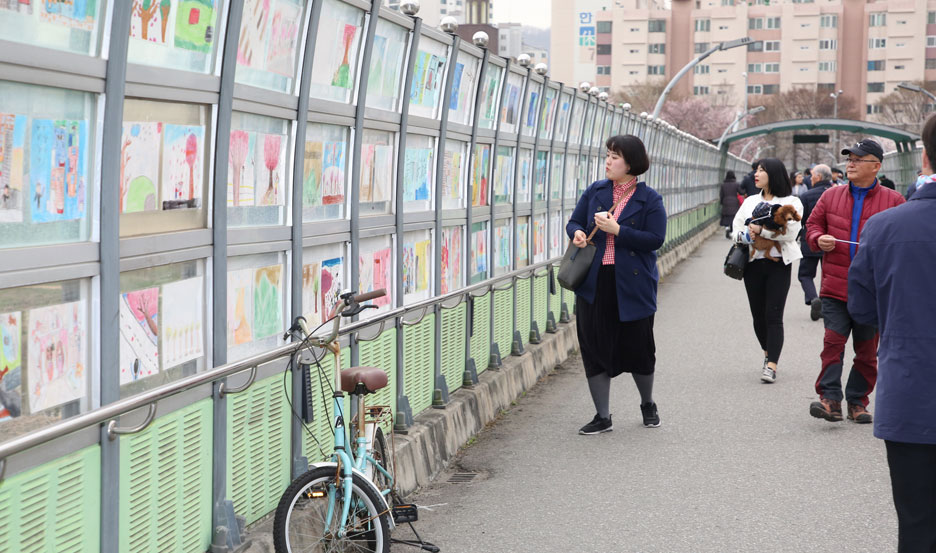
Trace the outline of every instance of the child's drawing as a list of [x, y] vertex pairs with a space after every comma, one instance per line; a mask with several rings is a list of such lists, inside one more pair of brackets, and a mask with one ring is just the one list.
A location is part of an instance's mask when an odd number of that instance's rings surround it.
[[157, 374], [160, 366], [159, 347], [160, 336], [158, 324], [161, 320], [159, 313], [160, 296], [158, 287], [121, 294], [119, 314], [120, 338], [120, 383], [124, 384]]
[[445, 227], [442, 232], [441, 273], [442, 278], [441, 287], [442, 295], [457, 289], [461, 285], [462, 279], [461, 279], [463, 268], [462, 264], [463, 234], [461, 226]]
[[160, 320], [162, 347], [162, 368], [167, 369], [204, 356], [204, 277], [196, 277], [163, 285], [162, 290], [163, 302]]
[[253, 285], [253, 292], [254, 302], [253, 311], [254, 321], [253, 326], [255, 339], [261, 339], [279, 333], [283, 327], [282, 276], [282, 265], [275, 265], [256, 269]]
[[87, 332], [85, 316], [85, 306], [81, 301], [28, 310], [27, 316], [28, 326], [28, 350], [27, 379], [30, 412], [34, 413], [82, 398], [86, 393], [85, 375], [87, 352]]
[[243, 13], [238, 45], [237, 64], [256, 69], [263, 69], [264, 57], [264, 48], [267, 42], [269, 31], [268, 21], [270, 12], [270, 0], [244, 0]]
[[171, 15], [173, 4], [171, 0], [133, 0], [131, 20], [130, 37], [160, 44], [169, 44], [170, 33]]
[[174, 37], [174, 43], [175, 47], [197, 52], [207, 53], [211, 51], [215, 33], [214, 23], [216, 14], [215, 7], [216, 0], [179, 0], [177, 7], [176, 23]]
[[162, 206], [163, 210], [197, 208], [201, 206], [202, 189], [203, 185], [204, 135], [205, 129], [201, 126], [192, 126], [165, 124], [163, 130], [162, 197]]
[[156, 122], [124, 122], [123, 127], [121, 147], [120, 191], [119, 201], [121, 213], [131, 213], [143, 211], [153, 211], [158, 209], [159, 157], [163, 124]]
[[257, 133], [241, 130], [233, 130], [231, 134], [229, 152], [228, 188], [227, 201], [227, 206], [251, 206], [255, 204], [256, 176], [256, 149]]
[[0, 223], [21, 222], [23, 218], [24, 204], [24, 172], [25, 140], [27, 117], [23, 115], [0, 113]]
[[229, 348], [253, 341], [253, 289], [254, 269], [243, 269], [228, 272], [227, 285], [227, 340]]
[[257, 138], [256, 156], [257, 178], [257, 188], [255, 193], [256, 205], [283, 205], [285, 200], [282, 186], [285, 181], [286, 147], [287, 139], [284, 135], [264, 134], [260, 133]]
[[33, 222], [47, 222], [80, 219], [85, 214], [86, 160], [88, 147], [87, 140], [87, 126], [85, 121], [34, 119], [32, 123], [30, 153], [31, 213]]
[[22, 353], [22, 313], [18, 311], [7, 313], [0, 313], [0, 423], [7, 419], [21, 415], [21, 387], [22, 375], [21, 371]]
[[301, 7], [290, 2], [281, 2], [274, 3], [265, 67], [267, 71], [288, 77], [293, 77], [296, 71], [296, 53], [301, 21]]
[[407, 148], [405, 155], [404, 180], [404, 201], [423, 201], [429, 199], [429, 191], [432, 185], [432, 179], [434, 165], [433, 160], [433, 149], [425, 148]]

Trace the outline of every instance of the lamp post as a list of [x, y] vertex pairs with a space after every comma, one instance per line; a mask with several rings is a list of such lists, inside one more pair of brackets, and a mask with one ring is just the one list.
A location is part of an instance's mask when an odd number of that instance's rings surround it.
[[766, 106], [756, 106], [756, 107], [746, 111], [739, 111], [734, 120], [723, 132], [718, 142], [717, 147], [720, 150], [725, 137], [728, 133], [739, 121], [747, 116], [766, 110]]
[[[843, 90], [839, 89], [834, 93], [830, 93], [830, 97], [834, 99], [834, 111], [833, 118], [836, 119], [838, 118], [837, 113], [837, 105], [839, 96], [843, 94]], [[837, 129], [835, 132], [835, 141], [834, 143], [836, 148], [838, 147], [839, 135]]]
[[759, 147], [755, 153], [754, 158], [755, 159], [760, 159], [758, 155], [762, 152], [760, 151], [765, 151], [774, 148], [774, 146], [772, 145], [768, 145], [760, 147]]
[[[744, 79], [744, 106], [743, 108], [746, 113], [748, 109], [748, 74], [746, 71], [741, 74]], [[736, 131], [740, 122], [736, 123], [732, 130], [732, 133]], [[746, 129], [746, 121], [744, 127]]]
[[658, 118], [666, 97], [678, 81], [696, 65], [703, 60], [715, 52], [719, 51], [747, 45], [756, 41], [748, 37], [744, 37], [734, 40], [720, 43], [695, 58], [680, 70], [667, 85], [659, 97], [652, 115], [654, 119]]
[[936, 96], [927, 90], [917, 85], [911, 83], [903, 82], [898, 84], [898, 88], [902, 88], [908, 90], [925, 94], [936, 104]]

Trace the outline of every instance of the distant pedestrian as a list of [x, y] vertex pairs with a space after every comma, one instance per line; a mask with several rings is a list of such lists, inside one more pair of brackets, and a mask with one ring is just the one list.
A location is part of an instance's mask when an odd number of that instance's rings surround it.
[[804, 230], [801, 234], [801, 251], [804, 257], [800, 261], [798, 271], [798, 279], [804, 292], [806, 305], [810, 307], [810, 316], [813, 321], [817, 321], [821, 316], [821, 300], [818, 296], [814, 282], [817, 272], [818, 265], [822, 258], [822, 253], [812, 251], [807, 244], [805, 237], [805, 232], [810, 214], [824, 192], [832, 187], [832, 175], [829, 166], [824, 164], [818, 164], [812, 170], [812, 177], [813, 187], [800, 197], [803, 204], [803, 215], [801, 223]]
[[792, 185], [792, 194], [798, 197], [805, 193], [808, 189], [804, 181], [804, 175], [800, 172], [795, 171], [790, 173], [790, 178]]
[[[874, 435], [885, 441], [893, 495], [898, 521], [898, 553], [936, 552], [936, 401], [936, 342], [932, 338], [932, 315], [936, 310], [936, 294], [931, 293], [936, 274], [936, 187], [926, 184], [906, 204], [872, 217], [861, 234], [861, 244], [849, 270], [848, 305], [851, 316], [860, 323], [881, 328], [879, 356], [880, 362], [876, 399], [877, 415], [874, 425]], [[923, 174], [936, 174], [936, 116], [931, 116], [923, 128]]]
[[719, 194], [721, 209], [720, 225], [725, 227], [726, 238], [730, 238], [731, 228], [732, 221], [740, 205], [738, 198], [739, 183], [737, 182], [735, 173], [729, 170], [721, 187]]
[[[824, 251], [820, 293], [825, 332], [820, 372], [814, 387], [820, 399], [810, 405], [810, 415], [832, 422], [842, 421], [842, 399], [848, 402], [847, 418], [858, 423], [872, 423], [872, 415], [867, 410], [868, 398], [874, 387], [877, 375], [877, 350], [878, 336], [875, 328], [851, 319], [847, 308], [848, 292], [847, 272], [858, 248], [859, 235], [866, 221], [873, 215], [905, 202], [900, 194], [879, 185], [877, 177], [883, 158], [883, 148], [872, 139], [864, 139], [841, 152], [848, 156], [846, 165], [849, 181], [848, 186], [834, 187], [823, 193], [809, 217], [806, 236], [809, 247], [814, 251]], [[850, 332], [853, 336], [855, 354], [854, 363], [843, 394], [841, 381], [845, 346]]]
[[756, 160], [752, 162], [752, 170], [742, 178], [741, 187], [740, 187], [745, 198], [752, 196], [759, 195], [760, 191], [756, 186], [754, 178], [755, 172], [758, 166], [758, 161]]
[[905, 197], [907, 200], [911, 199], [915, 192], [919, 189], [924, 185], [928, 183], [933, 181], [936, 175], [929, 175], [925, 174], [923, 170], [919, 170], [917, 174], [917, 180], [908, 187]]
[[[756, 336], [764, 355], [763, 365], [760, 370], [762, 382], [773, 383], [777, 377], [777, 367], [784, 340], [783, 318], [784, 308], [791, 281], [791, 263], [802, 256], [796, 240], [802, 224], [797, 220], [790, 221], [784, 234], [769, 230], [763, 224], [752, 221], [747, 224], [757, 206], [763, 202], [780, 205], [792, 205], [801, 218], [803, 210], [801, 201], [793, 195], [788, 172], [780, 159], [767, 158], [760, 160], [754, 180], [761, 193], [747, 197], [733, 220], [733, 234], [737, 242], [751, 244], [759, 237], [775, 241], [769, 252], [756, 249], [753, 259], [746, 264], [743, 277]], [[769, 253], [776, 261], [769, 259], [765, 253]]]
[[895, 191], [895, 183], [889, 178], [882, 174], [879, 178], [880, 185], [884, 187]]
[[663, 244], [666, 234], [666, 214], [661, 196], [636, 178], [649, 169], [650, 162], [642, 141], [633, 135], [611, 137], [606, 141], [605, 179], [592, 183], [581, 196], [566, 227], [567, 233], [577, 247], [585, 247], [588, 233], [597, 226], [598, 230], [593, 239], [596, 253], [586, 279], [576, 290], [577, 336], [589, 388], [596, 411], [594, 419], [579, 430], [579, 434], [596, 434], [612, 430], [609, 400], [611, 379], [624, 372], [631, 373], [641, 397], [640, 407], [645, 427], [659, 427], [661, 422], [652, 394], [656, 359], [653, 329], [658, 279], [656, 252]]
[[841, 169], [837, 168], [832, 168], [833, 178], [833, 186], [845, 184], [844, 173]]

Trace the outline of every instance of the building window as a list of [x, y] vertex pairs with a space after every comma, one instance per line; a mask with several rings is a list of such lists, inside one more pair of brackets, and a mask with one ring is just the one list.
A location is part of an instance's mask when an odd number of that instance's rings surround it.
[[749, 95], [750, 94], [762, 94], [762, 86], [760, 85], [748, 85], [747, 90]]
[[759, 30], [764, 28], [764, 18], [749, 18], [749, 27], [748, 25], [749, 30]]
[[694, 53], [699, 54], [706, 52], [709, 48], [709, 42], [697, 42], [694, 46]]
[[608, 21], [598, 21], [597, 24], [597, 33], [612, 33], [612, 22]]
[[882, 26], [886, 26], [886, 12], [878, 12], [869, 14], [869, 26], [872, 27]]
[[837, 28], [838, 17], [837, 14], [828, 14], [820, 16], [820, 27], [825, 28]]
[[886, 47], [886, 38], [869, 38], [868, 45], [869, 49], [878, 49]]
[[818, 67], [820, 72], [835, 72], [837, 69], [837, 61], [820, 61]]
[[884, 92], [885, 87], [885, 83], [881, 82], [869, 82], [867, 85], [867, 93], [880, 93]]
[[867, 71], [883, 71], [885, 68], [885, 60], [869, 60], [867, 63]]
[[893, 69], [898, 70], [903, 70], [905, 69], [905, 65], [895, 65], [893, 68]]
[[734, 6], [734, 0], [721, 0], [721, 5], [724, 6]]
[[693, 95], [699, 96], [702, 95], [708, 95], [710, 94], [710, 90], [708, 86], [694, 86], [693, 89]]
[[710, 30], [711, 23], [710, 19], [695, 19], [695, 32], [709, 32]]
[[630, 32], [640, 32], [640, 28], [630, 28]]
[[836, 88], [835, 83], [817, 83], [817, 92], [833, 92]]
[[866, 112], [868, 115], [875, 114], [880, 114], [881, 112], [881, 106], [877, 105], [869, 104], [867, 105], [866, 106]]
[[639, 72], [637, 71], [629, 71], [629, 74], [632, 75], [638, 75]]
[[764, 66], [764, 73], [779, 73], [780, 69], [780, 63], [765, 63]]
[[648, 23], [648, 32], [666, 32], [666, 20], [660, 19], [651, 19]]
[[764, 51], [773, 52], [780, 52], [780, 41], [764, 41]]
[[648, 54], [665, 54], [665, 43], [656, 43], [652, 44], [649, 44], [648, 49]]
[[760, 63], [749, 63], [747, 66], [747, 71], [749, 74], [754, 73], [761, 73], [762, 71], [762, 64]]
[[767, 25], [766, 26], [767, 29], [780, 29], [781, 17], [769, 17], [766, 21]]
[[931, 35], [926, 37], [927, 45], [928, 48], [932, 47], [936, 47], [936, 36]]
[[598, 44], [597, 47], [597, 55], [610, 55], [612, 52], [612, 48], [610, 44]]
[[717, 28], [720, 30], [728, 30], [728, 26], [726, 25], [721, 25]]
[[597, 74], [602, 75], [610, 75], [611, 73], [611, 66], [597, 66]]
[[775, 94], [779, 93], [779, 84], [764, 84], [762, 90], [764, 95]]
[[697, 65], [693, 67], [694, 74], [710, 74], [710, 66], [708, 65]]
[[632, 54], [637, 54], [639, 53], [639, 49], [631, 49], [629, 52]]
[[936, 24], [936, 11], [929, 11], [927, 14], [927, 20], [928, 24]]
[[925, 60], [925, 69], [936, 69], [936, 58], [929, 58]]
[[837, 39], [823, 39], [819, 41], [819, 50], [837, 50]]
[[665, 75], [665, 65], [649, 65], [648, 68], [648, 75]]
[[763, 41], [757, 41], [748, 44], [746, 49], [750, 52], [759, 52], [763, 51], [764, 47]]

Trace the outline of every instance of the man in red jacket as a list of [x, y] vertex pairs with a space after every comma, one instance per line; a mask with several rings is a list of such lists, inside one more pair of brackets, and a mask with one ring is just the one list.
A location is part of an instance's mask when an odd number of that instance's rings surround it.
[[[868, 398], [876, 383], [878, 334], [875, 327], [860, 324], [852, 319], [847, 309], [848, 291], [848, 269], [857, 251], [859, 235], [865, 223], [872, 215], [903, 203], [904, 199], [899, 193], [879, 185], [877, 175], [883, 160], [883, 148], [872, 139], [864, 139], [841, 152], [847, 156], [846, 173], [849, 180], [848, 186], [833, 187], [823, 194], [811, 213], [807, 223], [806, 239], [811, 250], [824, 252], [820, 293], [825, 331], [821, 360], [822, 368], [815, 386], [821, 400], [810, 404], [810, 415], [833, 422], [842, 421], [842, 399], [848, 402], [848, 419], [858, 423], [872, 423], [872, 416], [867, 410]], [[841, 383], [845, 347], [849, 333], [853, 334], [855, 356], [844, 394]]]

